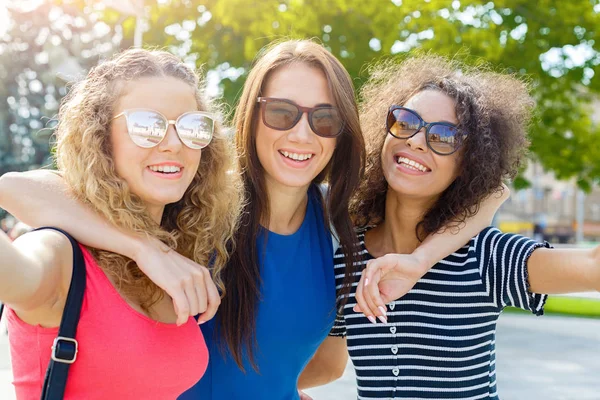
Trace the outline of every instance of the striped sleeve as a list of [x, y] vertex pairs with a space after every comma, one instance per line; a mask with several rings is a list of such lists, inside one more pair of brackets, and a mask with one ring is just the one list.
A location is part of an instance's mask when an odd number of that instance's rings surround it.
[[346, 337], [346, 322], [341, 310], [338, 310], [334, 324], [329, 334], [329, 336], [340, 337]]
[[540, 247], [552, 247], [547, 243], [539, 243], [529, 238], [520, 235], [502, 232], [495, 228], [490, 227], [481, 232], [477, 237], [476, 250], [480, 273], [485, 287], [494, 304], [500, 309], [509, 306], [520, 308], [531, 312], [536, 315], [543, 315], [543, 306], [548, 296], [530, 292], [528, 279], [527, 262], [534, 250]]

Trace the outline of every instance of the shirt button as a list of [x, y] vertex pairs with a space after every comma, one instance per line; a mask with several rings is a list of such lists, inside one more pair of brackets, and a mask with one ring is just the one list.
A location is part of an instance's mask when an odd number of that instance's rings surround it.
[[396, 328], [397, 327], [394, 326], [390, 327], [390, 332], [393, 334], [397, 333], [396, 332]]
[[400, 375], [399, 374], [399, 369], [400, 368], [397, 367], [393, 368], [392, 373], [396, 376]]
[[397, 345], [393, 345], [391, 348], [391, 350], [393, 354], [397, 354], [398, 352], [398, 347]]
[[395, 302], [393, 302], [389, 304], [389, 306], [390, 310], [394, 310], [395, 306]]

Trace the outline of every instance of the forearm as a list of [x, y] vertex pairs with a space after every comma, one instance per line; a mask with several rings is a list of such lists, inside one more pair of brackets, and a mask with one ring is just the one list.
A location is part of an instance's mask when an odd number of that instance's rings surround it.
[[298, 383], [298, 389], [302, 390], [320, 386], [327, 384], [334, 381], [340, 377], [339, 374], [332, 372], [334, 371], [328, 370], [324, 365], [319, 365], [311, 360], [302, 373], [299, 378]]
[[454, 229], [445, 229], [439, 232], [429, 235], [412, 254], [428, 269], [464, 245], [473, 237], [486, 227], [490, 225], [496, 212], [499, 208], [509, 196], [510, 190], [503, 184], [503, 189], [500, 193], [492, 194], [482, 202], [477, 213], [466, 220], [464, 226]]
[[56, 172], [39, 170], [22, 173], [8, 173], [0, 178], [0, 206], [28, 225], [35, 227], [46, 226], [58, 227], [68, 232], [81, 243], [92, 247], [106, 250], [134, 258], [141, 245], [141, 239], [130, 233], [123, 232], [72, 197], [65, 182]]
[[346, 339], [338, 337], [328, 336], [318, 349], [315, 355], [305, 368], [298, 380], [298, 389], [302, 390], [313, 387], [324, 385], [333, 381], [339, 378], [343, 375], [346, 366], [348, 355], [346, 345]]
[[595, 291], [600, 291], [600, 246], [592, 249], [551, 249], [539, 248], [532, 253], [527, 262], [530, 291], [534, 293], [555, 294]]

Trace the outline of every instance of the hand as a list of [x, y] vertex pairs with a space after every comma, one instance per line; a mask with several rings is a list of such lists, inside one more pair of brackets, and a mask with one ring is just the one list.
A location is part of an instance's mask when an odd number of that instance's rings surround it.
[[207, 268], [196, 263], [174, 251], [165, 244], [156, 239], [148, 239], [143, 241], [142, 245], [135, 255], [134, 259], [141, 271], [145, 273], [153, 282], [167, 293], [172, 299], [174, 308], [177, 315], [177, 325], [182, 325], [187, 322], [190, 316], [201, 315], [197, 323], [201, 324], [209, 320], [215, 315], [220, 303], [219, 293]]
[[368, 261], [367, 266], [363, 271], [356, 290], [357, 305], [353, 308], [355, 312], [363, 312], [372, 323], [376, 323], [375, 316], [382, 322], [387, 323], [386, 310], [386, 304], [401, 297], [410, 291], [421, 277], [429, 270], [419, 258], [412, 254], [387, 254], [387, 255]]
[[300, 400], [313, 400], [313, 398], [303, 392], [304, 391], [298, 390], [298, 393], [300, 397]]

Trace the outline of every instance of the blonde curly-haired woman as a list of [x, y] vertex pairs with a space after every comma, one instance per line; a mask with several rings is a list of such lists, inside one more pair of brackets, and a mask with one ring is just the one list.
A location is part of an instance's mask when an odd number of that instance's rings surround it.
[[[134, 231], [161, 245], [168, 253], [172, 248], [181, 255], [180, 264], [195, 272], [192, 276], [200, 285], [191, 283], [192, 312], [206, 319], [213, 316], [220, 302], [219, 293], [207, 270], [184, 257], [206, 264], [210, 259], [217, 268], [224, 264], [236, 219], [237, 188], [231, 180], [229, 148], [201, 91], [198, 75], [174, 56], [160, 51], [128, 50], [92, 69], [84, 80], [75, 85], [61, 106], [57, 130], [57, 165], [72, 194], [102, 217], [123, 230]], [[76, 338], [79, 343], [77, 359], [70, 369], [64, 399], [173, 399], [197, 382], [206, 370], [208, 353], [204, 339], [193, 318], [178, 319], [176, 303], [126, 256], [80, 245], [85, 260], [86, 286]], [[12, 244], [4, 234], [0, 234], [0, 300], [8, 305], [8, 325], [13, 364], [14, 382], [18, 399], [39, 398], [54, 339], [62, 317], [73, 268], [72, 244], [63, 233], [47, 229], [25, 234]], [[175, 276], [188, 273], [182, 268], [170, 272]]]

